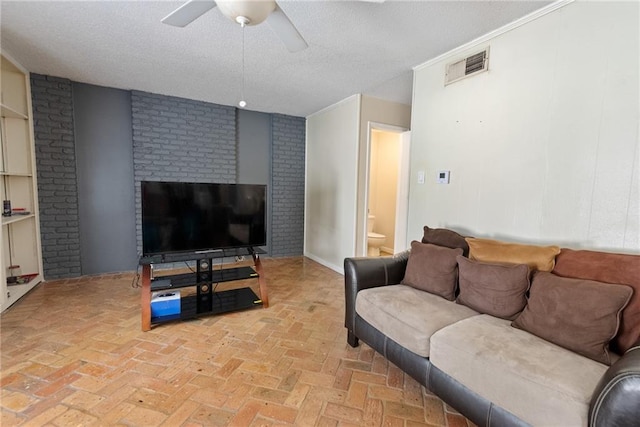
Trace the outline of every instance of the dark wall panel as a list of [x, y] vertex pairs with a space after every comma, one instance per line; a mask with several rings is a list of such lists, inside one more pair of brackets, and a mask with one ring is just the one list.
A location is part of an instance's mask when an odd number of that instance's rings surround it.
[[[238, 130], [237, 147], [237, 182], [248, 184], [267, 184], [267, 224], [270, 224], [271, 212], [272, 211], [270, 178], [271, 140], [271, 114], [237, 109], [237, 126]], [[270, 254], [272, 231], [268, 225], [267, 230], [267, 245], [261, 248]]]
[[304, 207], [306, 119], [297, 117], [275, 114], [272, 117], [272, 164], [271, 175], [272, 211], [271, 230], [272, 240], [271, 253], [273, 257], [292, 256], [299, 256], [303, 254], [304, 234]]
[[76, 166], [73, 112], [72, 82], [66, 79], [40, 75], [31, 73], [31, 84], [39, 207], [44, 276], [46, 280], [79, 276], [81, 274], [78, 208], [76, 177]]
[[135, 270], [137, 264], [135, 229], [134, 178], [132, 152], [133, 146], [131, 119], [131, 92], [79, 83], [74, 83], [73, 90], [79, 212], [80, 218], [80, 230], [82, 274], [94, 274], [107, 272]]
[[271, 114], [238, 109], [237, 125], [238, 129], [238, 149], [237, 182], [249, 184], [268, 184], [270, 176], [271, 138]]

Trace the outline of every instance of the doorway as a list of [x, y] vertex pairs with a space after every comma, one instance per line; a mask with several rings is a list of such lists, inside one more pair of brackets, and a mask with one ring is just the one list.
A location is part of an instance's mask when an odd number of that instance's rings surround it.
[[[386, 255], [395, 254], [407, 249], [407, 226], [409, 182], [409, 158], [410, 132], [405, 129], [393, 126], [375, 123], [370, 123], [368, 132], [367, 173], [365, 195], [365, 217], [363, 221], [366, 229], [363, 235], [363, 255]], [[373, 249], [376, 245], [380, 249]]]

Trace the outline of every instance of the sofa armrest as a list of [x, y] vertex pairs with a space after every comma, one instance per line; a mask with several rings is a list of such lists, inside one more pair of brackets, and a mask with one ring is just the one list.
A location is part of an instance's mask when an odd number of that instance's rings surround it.
[[349, 332], [348, 342], [353, 346], [357, 346], [357, 338], [353, 335], [355, 324], [355, 306], [356, 296], [359, 291], [364, 289], [400, 283], [404, 276], [405, 271], [409, 254], [408, 250], [393, 256], [381, 257], [371, 257], [345, 258], [344, 262], [345, 282], [345, 326]]
[[595, 427], [608, 426], [626, 426], [637, 425], [640, 419], [640, 340], [630, 349], [616, 362], [608, 369], [598, 384], [591, 399], [589, 415], [589, 426]]

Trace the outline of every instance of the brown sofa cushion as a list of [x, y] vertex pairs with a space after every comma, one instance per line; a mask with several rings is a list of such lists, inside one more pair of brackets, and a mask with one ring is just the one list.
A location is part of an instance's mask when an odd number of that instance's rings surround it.
[[523, 264], [527, 264], [531, 269], [543, 271], [550, 271], [554, 269], [555, 258], [560, 252], [559, 246], [541, 246], [512, 243], [488, 239], [472, 238], [465, 238], [470, 248], [469, 258], [473, 260], [498, 263]]
[[547, 272], [536, 272], [533, 277], [528, 304], [512, 324], [516, 328], [522, 329], [546, 340], [602, 363], [611, 364], [611, 359], [608, 349], [609, 341], [614, 338], [618, 330], [620, 313], [627, 304], [633, 292], [630, 287], [580, 279], [563, 278]]
[[423, 227], [424, 232], [422, 240], [422, 243], [428, 243], [454, 249], [459, 248], [463, 249], [463, 254], [466, 258], [469, 253], [469, 247], [465, 239], [465, 237], [452, 230], [440, 228], [430, 228], [427, 226]]
[[456, 301], [479, 312], [511, 320], [515, 318], [524, 308], [527, 302], [525, 295], [530, 286], [529, 275], [529, 267], [523, 264], [517, 265], [508, 265], [492, 264], [469, 260], [459, 255], [457, 259], [459, 270], [459, 281], [460, 291]]
[[632, 287], [634, 292], [629, 303], [622, 313], [620, 328], [611, 348], [622, 354], [637, 342], [640, 338], [640, 256], [582, 250], [574, 250], [563, 248], [556, 260], [556, 265], [552, 273], [560, 276], [592, 280], [614, 284], [624, 284]]
[[413, 241], [411, 244], [411, 250], [402, 284], [426, 291], [440, 296], [448, 300], [453, 301], [455, 297], [455, 292], [457, 287], [458, 271], [456, 257], [462, 254], [462, 249], [454, 249]]

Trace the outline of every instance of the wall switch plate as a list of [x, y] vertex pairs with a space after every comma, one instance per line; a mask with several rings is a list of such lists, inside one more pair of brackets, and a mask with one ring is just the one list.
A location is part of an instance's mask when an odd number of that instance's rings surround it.
[[450, 171], [438, 171], [437, 178], [437, 183], [442, 184], [449, 184], [449, 175]]
[[418, 176], [418, 184], [424, 184], [425, 182], [425, 172], [423, 171], [418, 171], [417, 178]]

